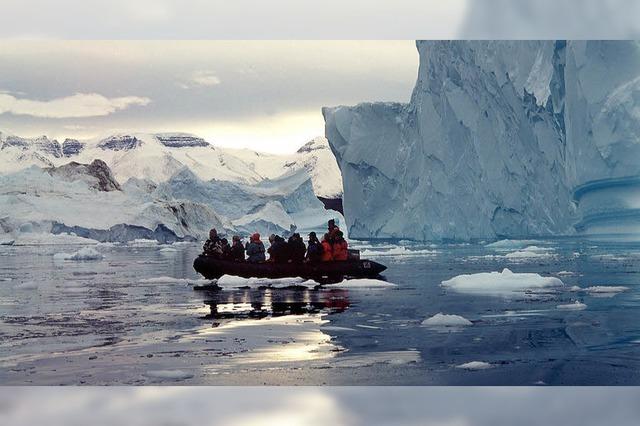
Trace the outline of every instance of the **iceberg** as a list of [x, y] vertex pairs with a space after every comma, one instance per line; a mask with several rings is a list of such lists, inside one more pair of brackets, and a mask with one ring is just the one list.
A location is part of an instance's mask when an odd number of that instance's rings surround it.
[[354, 106], [324, 107], [325, 133], [342, 173], [344, 192], [343, 207], [351, 238], [406, 238], [416, 240], [524, 239], [529, 237], [583, 234], [640, 234], [640, 160], [638, 105], [640, 90], [640, 46], [634, 41], [417, 41], [420, 60], [418, 78], [409, 103], [365, 103]]
[[441, 282], [441, 286], [460, 293], [495, 295], [508, 295], [514, 293], [520, 293], [532, 290], [559, 287], [565, 286], [560, 279], [553, 277], [544, 277], [535, 273], [515, 273], [506, 268], [501, 272], [487, 272], [472, 274], [463, 274]]

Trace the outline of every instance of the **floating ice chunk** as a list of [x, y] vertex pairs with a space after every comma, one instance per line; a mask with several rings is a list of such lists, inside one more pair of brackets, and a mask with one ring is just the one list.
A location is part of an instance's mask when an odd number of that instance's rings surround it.
[[58, 253], [54, 255], [54, 259], [57, 260], [85, 261], [100, 260], [104, 258], [104, 257], [101, 253], [90, 247], [85, 247], [72, 254], [66, 253]]
[[439, 313], [429, 318], [424, 320], [421, 324], [426, 326], [445, 327], [453, 327], [470, 326], [474, 324], [467, 319], [461, 316]]
[[485, 245], [485, 247], [500, 251], [504, 250], [505, 251], [522, 248], [539, 243], [541, 241], [531, 240], [512, 240], [506, 239], [490, 243]]
[[188, 284], [201, 285], [214, 283], [210, 280], [204, 279], [190, 279], [169, 277], [165, 276], [155, 277], [141, 279], [137, 282], [147, 284], [168, 284], [166, 283], [175, 284]]
[[548, 258], [553, 256], [553, 254], [549, 253], [549, 249], [536, 246], [529, 246], [524, 249], [506, 254], [504, 258], [511, 260], [522, 260], [533, 259]]
[[193, 374], [182, 370], [153, 370], [145, 373], [146, 376], [152, 378], [156, 379], [173, 380], [177, 381], [178, 380], [185, 380], [193, 377]]
[[133, 246], [141, 247], [150, 246], [155, 246], [159, 244], [160, 243], [156, 240], [144, 239], [135, 239], [132, 241], [128, 242], [128, 245]]
[[569, 271], [560, 271], [556, 273], [556, 275], [561, 276], [574, 276], [578, 275], [577, 273]]
[[580, 287], [575, 285], [571, 287], [570, 287], [569, 291], [574, 292], [578, 292], [584, 290]]
[[165, 247], [159, 250], [160, 254], [161, 253], [169, 254], [176, 253], [178, 250], [174, 248], [170, 247]]
[[225, 288], [250, 287], [250, 288], [265, 287], [283, 288], [284, 287], [301, 286], [309, 288], [312, 288], [319, 285], [319, 283], [312, 280], [307, 280], [297, 277], [273, 279], [265, 278], [246, 278], [229, 275], [223, 275], [217, 282], [218, 286]]
[[623, 292], [629, 290], [629, 288], [624, 286], [592, 286], [584, 289], [584, 291], [588, 292], [589, 293], [618, 293]]
[[4, 238], [0, 238], [0, 245], [9, 246], [14, 244], [15, 242], [15, 240], [13, 239]]
[[397, 285], [386, 281], [375, 279], [368, 279], [364, 278], [362, 279], [344, 279], [341, 283], [334, 285], [337, 286], [352, 289], [360, 288], [364, 289], [387, 288], [392, 287], [396, 287]]
[[493, 365], [489, 363], [480, 361], [474, 361], [466, 363], [459, 365], [457, 365], [456, 368], [461, 369], [476, 371], [479, 370], [484, 370], [488, 369], [493, 368]]
[[586, 309], [587, 305], [582, 303], [578, 301], [574, 301], [576, 302], [570, 304], [558, 305], [557, 308], [563, 310], [582, 310]]
[[544, 277], [535, 273], [514, 273], [506, 268], [501, 272], [489, 272], [466, 275], [459, 275], [441, 283], [442, 286], [463, 293], [486, 294], [493, 295], [508, 294], [514, 292], [522, 292], [533, 289], [564, 286], [563, 282], [559, 279], [554, 277]]
[[415, 256], [433, 256], [439, 253], [435, 250], [422, 249], [414, 250], [407, 249], [406, 247], [400, 246], [396, 246], [388, 250], [365, 250], [360, 253], [362, 257], [392, 256], [400, 256], [404, 257]]

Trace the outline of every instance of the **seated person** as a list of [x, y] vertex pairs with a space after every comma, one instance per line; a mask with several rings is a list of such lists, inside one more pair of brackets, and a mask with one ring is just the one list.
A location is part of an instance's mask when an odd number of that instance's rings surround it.
[[239, 236], [235, 234], [232, 238], [233, 243], [230, 249], [228, 258], [233, 261], [242, 262], [245, 260], [245, 249], [242, 244]]
[[273, 234], [268, 238], [271, 244], [268, 250], [269, 256], [270, 254], [269, 260], [270, 262], [281, 263], [286, 263], [290, 260], [289, 252], [289, 248], [287, 242], [281, 237], [277, 235]]
[[252, 263], [258, 263], [266, 261], [265, 253], [265, 249], [264, 245], [260, 239], [260, 233], [255, 233], [251, 235], [250, 240], [246, 245], [247, 262]]
[[346, 240], [345, 240], [341, 231], [336, 231], [334, 239], [332, 246], [333, 260], [338, 261], [344, 261], [348, 260], [348, 244]]
[[307, 250], [306, 259], [310, 262], [317, 262], [321, 261], [323, 251], [322, 244], [318, 239], [315, 232], [310, 232], [309, 235]]
[[203, 253], [206, 255], [216, 257], [221, 257], [222, 253], [221, 242], [220, 236], [219, 238], [216, 228], [212, 228], [209, 232], [209, 239], [205, 243], [203, 247]]
[[333, 259], [332, 246], [330, 242], [329, 243], [330, 237], [329, 233], [325, 233], [323, 237], [323, 240], [321, 244], [323, 249], [321, 257], [321, 261], [325, 262], [328, 261], [332, 261]]
[[288, 246], [290, 258], [292, 262], [297, 263], [302, 263], [305, 257], [306, 247], [299, 233], [295, 233], [288, 239]]
[[220, 248], [222, 252], [222, 258], [227, 259], [229, 258], [230, 250], [231, 252], [231, 247], [228, 242], [227, 238], [222, 238], [220, 241]]

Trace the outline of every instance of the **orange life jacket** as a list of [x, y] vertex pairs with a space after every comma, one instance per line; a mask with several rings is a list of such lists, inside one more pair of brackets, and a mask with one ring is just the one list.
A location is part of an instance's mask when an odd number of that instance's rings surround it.
[[334, 243], [332, 248], [333, 252], [333, 259], [337, 261], [346, 261], [348, 258], [348, 243], [344, 240], [343, 240], [338, 242], [338, 241]]
[[322, 241], [323, 252], [321, 257], [321, 261], [329, 261], [333, 260], [332, 248], [328, 241]]

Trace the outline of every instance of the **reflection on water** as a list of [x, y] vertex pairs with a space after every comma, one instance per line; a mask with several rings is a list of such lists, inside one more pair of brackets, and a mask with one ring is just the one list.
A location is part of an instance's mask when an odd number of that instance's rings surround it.
[[[320, 290], [257, 288], [193, 291], [193, 284], [204, 284], [191, 266], [200, 249], [199, 245], [177, 247], [175, 252], [162, 252], [162, 247], [98, 246], [105, 259], [92, 262], [53, 262], [55, 252], [74, 252], [78, 247], [0, 247], [0, 384], [266, 384], [398, 384], [487, 385], [576, 384], [607, 385], [640, 383], [640, 245], [609, 245], [567, 239], [499, 244], [421, 245], [409, 242], [359, 243], [372, 259], [380, 258], [389, 267], [384, 276], [397, 287], [327, 286]], [[439, 284], [458, 275], [501, 270], [505, 267], [516, 273], [533, 273], [561, 278], [565, 285], [552, 291], [533, 291], [502, 296], [458, 293]], [[473, 324], [460, 328], [422, 325], [423, 321], [440, 313], [461, 316]], [[577, 301], [587, 306], [579, 311], [557, 308]], [[467, 370], [460, 365], [490, 365], [484, 370]]]
[[[349, 306], [349, 295], [348, 290], [342, 289], [313, 290], [305, 289], [276, 289], [262, 288], [260, 289], [246, 289], [207, 291], [204, 295], [204, 303], [210, 308], [210, 312], [203, 318], [208, 319], [234, 319], [276, 317], [287, 315], [295, 315], [344, 312]], [[218, 323], [214, 322], [214, 327]]]

